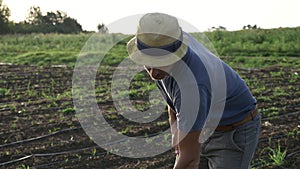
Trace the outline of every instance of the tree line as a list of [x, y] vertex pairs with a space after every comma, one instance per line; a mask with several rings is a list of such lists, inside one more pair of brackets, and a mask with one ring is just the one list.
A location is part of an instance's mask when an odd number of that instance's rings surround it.
[[[64, 12], [58, 10], [54, 12], [47, 12], [44, 16], [40, 8], [34, 6], [30, 7], [28, 15], [25, 20], [18, 23], [14, 23], [14, 22], [9, 20], [11, 13], [9, 7], [4, 4], [2, 0], [0, 0], [0, 34], [11, 34], [18, 33], [22, 34], [33, 33], [60, 33], [67, 34], [85, 32], [82, 28], [82, 24], [79, 24], [77, 20], [69, 16]], [[99, 32], [103, 33], [107, 33], [109, 31], [103, 23], [97, 26]]]

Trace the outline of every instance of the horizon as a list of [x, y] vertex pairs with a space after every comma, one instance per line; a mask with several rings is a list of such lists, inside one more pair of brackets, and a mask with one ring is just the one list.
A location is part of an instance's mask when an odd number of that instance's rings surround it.
[[[228, 31], [233, 31], [242, 30], [244, 26], [250, 25], [252, 26], [257, 25], [257, 27], [262, 29], [285, 28], [292, 28], [300, 26], [300, 10], [296, 9], [300, 6], [300, 1], [294, 0], [286, 0], [283, 2], [280, 0], [266, 0], [262, 1], [256, 0], [249, 1], [233, 0], [229, 0], [225, 2], [220, 0], [215, 0], [205, 1], [201, 3], [203, 7], [200, 9], [198, 4], [193, 5], [193, 3], [183, 6], [180, 1], [172, 1], [172, 8], [169, 7], [170, 1], [148, 0], [144, 0], [143, 6], [131, 5], [140, 3], [136, 0], [121, 1], [113, 0], [102, 2], [98, 2], [87, 0], [79, 0], [75, 3], [70, 0], [45, 0], [41, 1], [35, 0], [28, 0], [20, 2], [17, 0], [3, 0], [3, 4], [10, 8], [11, 14], [9, 20], [17, 23], [25, 20], [28, 15], [29, 10], [31, 6], [40, 7], [43, 15], [47, 12], [54, 12], [58, 10], [66, 13], [70, 17], [76, 19], [85, 31], [97, 31], [97, 25], [102, 23], [109, 28], [109, 32], [114, 33], [119, 33], [130, 34], [135, 33], [137, 22], [140, 16], [145, 13], [154, 12], [160, 12], [169, 14], [174, 16], [193, 27], [191, 31], [200, 32], [207, 31], [213, 27], [217, 28], [222, 26]], [[110, 26], [121, 20], [127, 19], [129, 17], [133, 18], [130, 23], [124, 23], [116, 28], [110, 29]], [[186, 10], [181, 7], [189, 8]]]

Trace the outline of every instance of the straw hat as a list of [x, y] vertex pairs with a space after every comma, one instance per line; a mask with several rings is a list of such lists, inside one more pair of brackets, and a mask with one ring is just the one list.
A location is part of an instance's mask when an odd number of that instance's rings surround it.
[[185, 54], [187, 50], [188, 43], [187, 36], [183, 32], [180, 27], [178, 21], [175, 17], [166, 14], [158, 13], [150, 13], [145, 15], [140, 19], [136, 34], [127, 44], [127, 50], [129, 55], [132, 60], [138, 64], [150, 66], [155, 67], [160, 67], [170, 65], [180, 60]]

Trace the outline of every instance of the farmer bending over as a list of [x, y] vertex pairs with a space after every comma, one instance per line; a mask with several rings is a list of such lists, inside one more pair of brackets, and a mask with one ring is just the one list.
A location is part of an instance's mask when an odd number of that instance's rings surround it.
[[[199, 167], [202, 169], [245, 169], [250, 168], [250, 163], [255, 151], [258, 141], [261, 122], [260, 121], [260, 115], [256, 106], [256, 100], [245, 83], [234, 70], [218, 58], [188, 33], [183, 31], [179, 25], [178, 20], [174, 17], [166, 14], [158, 13], [150, 13], [143, 16], [139, 21], [136, 36], [129, 41], [127, 45], [128, 52], [131, 59], [138, 64], [143, 65], [150, 76], [155, 82], [158, 88], [162, 94], [168, 105], [169, 122], [171, 127], [172, 139], [172, 144], [175, 148], [177, 154], [174, 169], [190, 169]], [[203, 138], [201, 143], [202, 131], [208, 131], [203, 133]], [[209, 136], [204, 141], [205, 136]]]

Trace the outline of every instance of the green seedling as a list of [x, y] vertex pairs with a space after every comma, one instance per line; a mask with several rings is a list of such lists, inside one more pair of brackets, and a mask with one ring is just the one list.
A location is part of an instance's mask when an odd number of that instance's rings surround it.
[[270, 159], [274, 162], [275, 165], [280, 166], [284, 164], [284, 162], [286, 155], [287, 151], [286, 149], [282, 151], [281, 148], [280, 144], [278, 143], [277, 147], [276, 149], [268, 148], [270, 152], [269, 155], [268, 153]]

